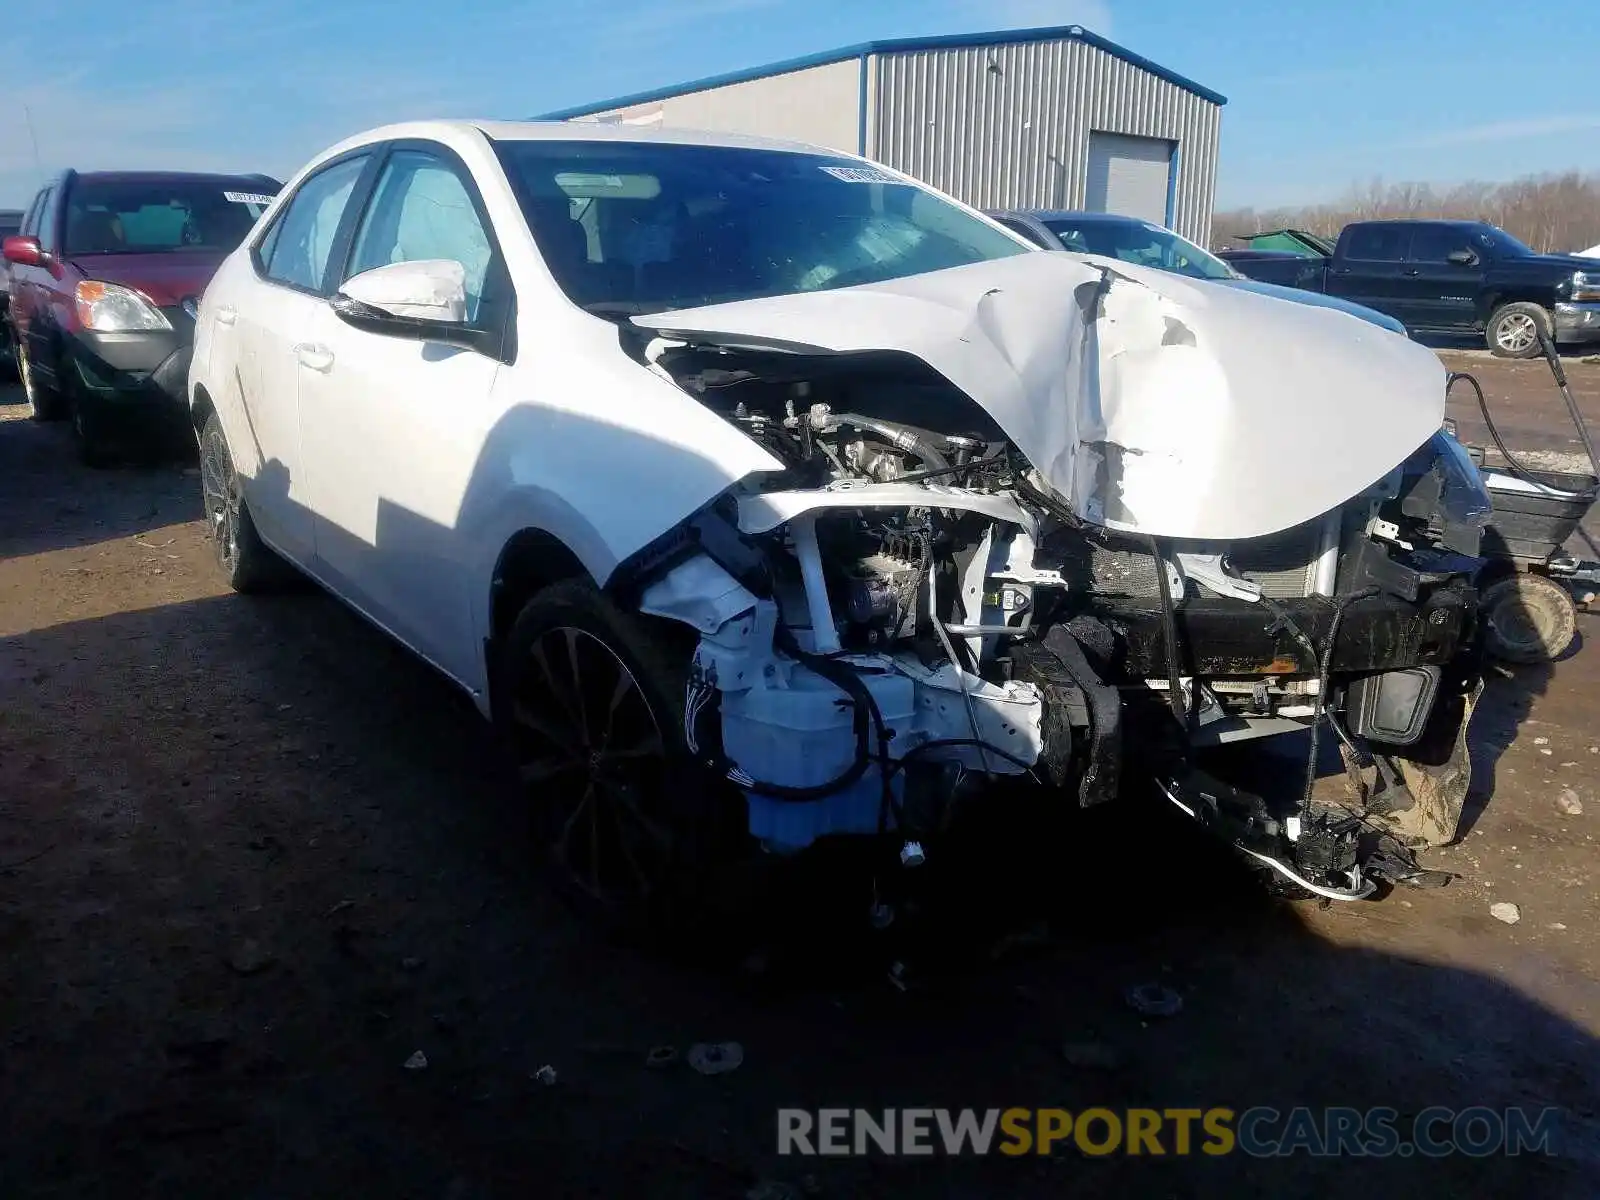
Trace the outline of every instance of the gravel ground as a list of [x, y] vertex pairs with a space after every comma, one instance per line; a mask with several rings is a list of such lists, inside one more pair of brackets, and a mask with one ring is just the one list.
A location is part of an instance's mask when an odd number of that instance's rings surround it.
[[[1052, 848], [1052, 941], [903, 996], [822, 934], [804, 975], [766, 984], [608, 944], [552, 900], [531, 863], [525, 818], [478, 716], [451, 688], [315, 591], [252, 600], [225, 593], [210, 563], [193, 476], [176, 467], [91, 473], [74, 465], [64, 430], [22, 420], [15, 390], [0, 397], [0, 830], [0, 1195], [8, 1197], [635, 1196], [1312, 1196], [1376, 1185], [1398, 1194], [1593, 1196], [1600, 1188], [1600, 906], [1595, 895], [1600, 763], [1595, 653], [1494, 678], [1474, 728], [1482, 783], [1463, 842], [1428, 859], [1464, 876], [1449, 888], [1330, 908], [1269, 900], [1236, 862], [1166, 814], [1128, 805], [1084, 821]], [[800, 1160], [775, 1154], [778, 1106], [1275, 1106], [1389, 1105], [1405, 1119], [1428, 1105], [1559, 1105], [1571, 1113], [1562, 1159], [1137, 1157], [960, 1160]], [[733, 1039], [745, 1047], [740, 1069], [714, 1077], [644, 1066], [650, 1047]], [[1127, 987], [1153, 980], [1180, 993], [1182, 1013], [1144, 1021], [1122, 999]], [[1490, 916], [1496, 902], [1519, 905], [1515, 926]]]

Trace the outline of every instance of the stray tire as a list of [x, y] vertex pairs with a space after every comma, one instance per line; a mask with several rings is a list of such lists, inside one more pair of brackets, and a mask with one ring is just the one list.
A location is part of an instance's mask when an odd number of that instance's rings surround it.
[[207, 418], [199, 439], [199, 455], [202, 496], [208, 530], [217, 560], [229, 585], [234, 591], [246, 594], [271, 590], [283, 584], [291, 573], [289, 566], [261, 540], [249, 512], [220, 422], [214, 413]]
[[1570, 594], [1565, 587], [1541, 575], [1518, 572], [1491, 585], [1482, 594], [1480, 608], [1484, 619], [1487, 648], [1496, 657], [1512, 663], [1528, 664], [1554, 661], [1570, 647], [1576, 635], [1576, 607]]
[[33, 371], [30, 357], [22, 343], [13, 342], [15, 364], [29, 408], [29, 415], [32, 420], [43, 422], [57, 420], [63, 415], [61, 398], [58, 392], [42, 383]]
[[1550, 335], [1552, 328], [1550, 314], [1540, 305], [1524, 302], [1516, 302], [1503, 305], [1492, 314], [1486, 328], [1486, 340], [1488, 347], [1496, 357], [1523, 359], [1538, 357], [1542, 352], [1540, 332]]
[[742, 805], [731, 806], [732, 790], [704, 775], [687, 750], [683, 729], [684, 686], [693, 645], [674, 624], [625, 612], [584, 579], [551, 584], [528, 601], [514, 623], [500, 658], [499, 722], [508, 739], [533, 812], [535, 833], [558, 892], [583, 914], [616, 934], [651, 937], [683, 931], [692, 913], [701, 912], [718, 868], [734, 856], [745, 829]]

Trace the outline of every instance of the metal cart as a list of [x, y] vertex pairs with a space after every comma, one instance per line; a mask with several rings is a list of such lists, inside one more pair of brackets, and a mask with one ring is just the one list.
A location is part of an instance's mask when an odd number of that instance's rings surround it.
[[1470, 374], [1452, 373], [1448, 387], [1463, 383], [1473, 390], [1487, 429], [1505, 464], [1487, 468], [1481, 448], [1471, 448], [1492, 502], [1492, 515], [1483, 537], [1481, 553], [1487, 562], [1479, 577], [1481, 610], [1488, 650], [1497, 657], [1515, 663], [1549, 662], [1565, 653], [1576, 637], [1576, 612], [1600, 595], [1600, 562], [1576, 558], [1564, 549], [1600, 494], [1600, 469], [1588, 429], [1573, 397], [1553, 342], [1543, 337], [1545, 355], [1595, 473], [1576, 474], [1531, 469], [1506, 448], [1489, 413], [1481, 386]]

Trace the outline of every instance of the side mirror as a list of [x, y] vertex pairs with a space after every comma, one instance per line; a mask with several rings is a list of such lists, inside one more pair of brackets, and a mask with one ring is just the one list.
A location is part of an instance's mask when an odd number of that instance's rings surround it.
[[22, 266], [44, 267], [49, 265], [50, 256], [43, 251], [37, 238], [33, 236], [8, 236], [0, 246], [0, 252], [7, 261]]
[[455, 345], [491, 353], [499, 335], [468, 326], [464, 266], [459, 262], [440, 259], [389, 264], [352, 276], [329, 302], [335, 313], [350, 326], [379, 335]]
[[1450, 252], [1447, 256], [1447, 261], [1452, 264], [1467, 267], [1476, 266], [1479, 261], [1478, 255], [1470, 249], [1462, 249]]

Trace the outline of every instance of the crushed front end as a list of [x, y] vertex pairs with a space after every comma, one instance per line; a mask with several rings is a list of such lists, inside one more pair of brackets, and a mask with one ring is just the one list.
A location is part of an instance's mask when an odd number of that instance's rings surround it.
[[[700, 761], [745, 794], [750, 832], [769, 852], [788, 856], [836, 834], [884, 838], [906, 870], [936, 854], [956, 808], [1005, 780], [1048, 788], [1058, 806], [1093, 806], [1150, 787], [1293, 887], [1337, 900], [1370, 896], [1376, 881], [1438, 883], [1410, 854], [1415, 845], [1451, 839], [1467, 786], [1465, 731], [1477, 690], [1474, 574], [1487, 499], [1465, 452], [1442, 432], [1394, 452], [1360, 489], [1318, 512], [1316, 487], [1276, 496], [1267, 475], [1193, 501], [1233, 512], [1231, 527], [1268, 533], [1213, 537], [1204, 514], [1139, 523], [1137, 511], [1184, 510], [1150, 484], [1109, 385], [1118, 367], [1131, 392], [1129, 311], [1108, 358], [1106, 280], [1088, 302], [1090, 347], [1099, 331], [1099, 368], [1081, 375], [1101, 390], [1091, 417], [1076, 422], [1082, 474], [1072, 479], [1038, 424], [1020, 436], [1016, 414], [953, 383], [964, 367], [919, 353], [783, 343], [763, 331], [710, 332], [673, 313], [632, 352], [768, 450], [782, 469], [746, 480], [622, 566], [613, 585], [642, 611], [692, 625], [700, 635], [684, 697], [684, 731]], [[1309, 729], [1304, 781], [1272, 797], [1247, 793], [1208, 774], [1203, 757], [1215, 746]], [[1340, 807], [1312, 801], [1319, 751], [1326, 738], [1343, 751], [1357, 798]], [[1151, 325], [1163, 346], [1206, 349], [1205, 326]], [[1276, 506], [1286, 517], [1263, 516], [1250, 505]], [[1029, 376], [1013, 345], [1006, 360]]]

